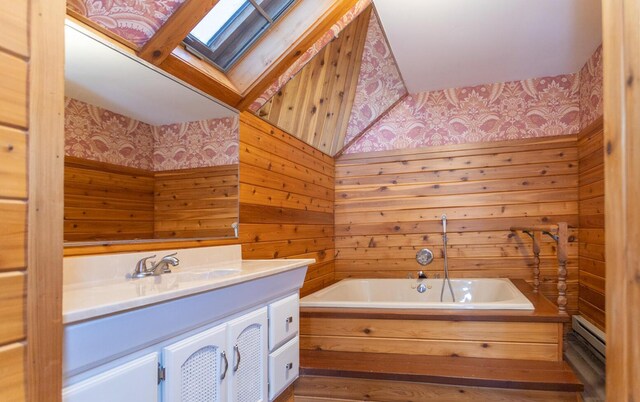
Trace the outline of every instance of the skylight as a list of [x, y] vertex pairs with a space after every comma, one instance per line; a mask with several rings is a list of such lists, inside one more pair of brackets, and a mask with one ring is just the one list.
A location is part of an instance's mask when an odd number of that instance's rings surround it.
[[205, 58], [223, 71], [227, 71], [272, 24], [293, 4], [295, 0], [220, 0], [213, 8], [190, 33], [184, 41], [188, 49]]

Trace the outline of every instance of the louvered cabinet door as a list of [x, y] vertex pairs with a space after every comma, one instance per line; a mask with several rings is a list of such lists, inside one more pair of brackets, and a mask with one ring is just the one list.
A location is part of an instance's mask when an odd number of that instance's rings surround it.
[[163, 348], [163, 358], [165, 370], [165, 376], [163, 398], [163, 402], [221, 402], [227, 400], [227, 391], [226, 387], [228, 373], [231, 367], [226, 352], [226, 323], [218, 326]]
[[268, 400], [267, 375], [268, 343], [268, 319], [267, 308], [264, 307], [233, 320], [228, 323], [228, 343], [230, 371], [229, 392], [229, 401], [238, 402], [255, 402]]

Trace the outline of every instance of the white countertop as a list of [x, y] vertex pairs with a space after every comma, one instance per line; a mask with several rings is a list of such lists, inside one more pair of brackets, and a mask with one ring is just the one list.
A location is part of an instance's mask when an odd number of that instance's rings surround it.
[[[307, 266], [315, 262], [315, 259], [278, 259], [276, 260], [243, 260], [210, 262], [203, 266], [188, 268], [174, 267], [172, 273], [138, 279], [129, 279], [119, 278], [80, 282], [67, 282], [64, 287], [63, 296], [63, 323], [68, 324], [128, 310], [229, 286]], [[239, 270], [228, 275], [216, 276], [215, 270]], [[208, 275], [208, 271], [215, 274]]]

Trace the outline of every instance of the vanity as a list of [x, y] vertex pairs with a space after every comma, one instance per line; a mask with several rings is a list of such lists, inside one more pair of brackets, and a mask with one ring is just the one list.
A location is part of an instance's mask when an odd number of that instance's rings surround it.
[[[299, 290], [303, 283], [307, 267], [314, 259], [262, 260], [242, 260], [240, 245], [225, 246], [138, 253], [66, 257], [64, 263], [64, 291], [63, 306], [64, 334], [64, 385], [63, 398], [65, 402], [150, 401], [271, 401], [298, 377]], [[159, 258], [175, 252], [180, 262], [171, 272], [137, 279], [130, 277], [137, 262], [154, 254]]]

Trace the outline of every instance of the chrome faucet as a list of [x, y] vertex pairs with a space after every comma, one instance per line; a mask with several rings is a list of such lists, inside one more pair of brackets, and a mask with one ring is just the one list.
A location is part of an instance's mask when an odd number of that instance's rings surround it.
[[163, 257], [161, 260], [156, 263], [152, 261], [150, 269], [147, 266], [147, 260], [151, 259], [156, 257], [156, 255], [149, 256], [141, 259], [137, 263], [131, 278], [143, 278], [149, 276], [158, 276], [164, 273], [171, 273], [171, 268], [170, 270], [169, 265], [178, 266], [180, 260], [174, 256], [178, 253], [173, 253]]
[[416, 288], [419, 293], [424, 293], [426, 290], [431, 288], [431, 285], [427, 286], [423, 281], [428, 278], [427, 274], [424, 271], [420, 270], [422, 271], [418, 271], [417, 283], [417, 287]]

